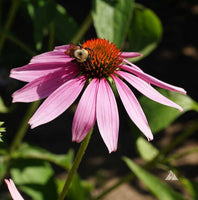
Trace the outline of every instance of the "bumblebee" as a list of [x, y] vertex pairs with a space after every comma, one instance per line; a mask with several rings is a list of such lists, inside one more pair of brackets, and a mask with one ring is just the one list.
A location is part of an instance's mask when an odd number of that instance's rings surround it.
[[82, 45], [76, 46], [75, 44], [71, 43], [69, 49], [68, 48], [66, 52], [65, 53], [65, 54], [71, 56], [69, 57], [75, 58], [77, 62], [82, 63], [90, 60], [90, 56], [88, 51], [87, 50], [87, 49], [92, 50], [87, 47], [86, 48], [82, 48]]

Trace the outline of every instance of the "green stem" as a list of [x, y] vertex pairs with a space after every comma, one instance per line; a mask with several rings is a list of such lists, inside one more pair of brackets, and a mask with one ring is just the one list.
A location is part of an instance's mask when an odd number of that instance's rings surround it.
[[135, 178], [135, 175], [133, 173], [129, 173], [123, 177], [116, 183], [111, 187], [108, 188], [95, 198], [92, 200], [98, 200], [102, 198], [115, 189], [124, 183], [128, 182]]
[[[101, 199], [105, 196], [110, 192], [112, 191], [123, 184], [124, 183], [131, 181], [136, 178], [136, 177], [133, 172], [131, 172], [127, 174], [123, 177], [116, 183], [110, 187], [108, 188], [100, 194], [95, 198], [92, 200], [97, 200]], [[142, 166], [145, 169], [150, 169], [154, 168], [157, 163], [153, 160], [150, 161], [146, 163]]]
[[93, 132], [93, 127], [91, 131], [90, 131], [82, 142], [78, 151], [72, 167], [70, 171], [69, 172], [68, 176], [62, 191], [58, 200], [64, 200], [65, 197], [68, 191], [70, 185], [72, 181], [74, 176], [76, 173], [83, 156], [90, 140], [92, 132]]
[[79, 30], [75, 35], [71, 41], [71, 42], [75, 44], [79, 42], [82, 38], [88, 29], [91, 25], [92, 24], [92, 20], [91, 11], [84, 21], [79, 29]]
[[[20, 4], [20, 0], [13, 0], [12, 3], [11, 7], [9, 11], [7, 20], [4, 27], [4, 30], [7, 31], [9, 30], [12, 24], [15, 17], [17, 11]], [[2, 50], [3, 49], [4, 43], [6, 38], [5, 35], [2, 35], [0, 39], [0, 54]]]
[[48, 50], [51, 51], [53, 49], [54, 45], [54, 39], [55, 33], [54, 22], [52, 21], [49, 26], [49, 35]]
[[183, 153], [179, 154], [175, 154], [171, 155], [166, 158], [166, 161], [169, 161], [170, 163], [170, 161], [179, 159], [189, 155], [190, 154], [197, 153], [198, 151], [198, 146], [197, 148], [193, 148]]
[[10, 153], [14, 152], [18, 147], [20, 144], [28, 128], [29, 127], [28, 122], [30, 118], [38, 107], [40, 103], [40, 101], [35, 101], [37, 102], [32, 103], [26, 113], [16, 134], [10, 147]]

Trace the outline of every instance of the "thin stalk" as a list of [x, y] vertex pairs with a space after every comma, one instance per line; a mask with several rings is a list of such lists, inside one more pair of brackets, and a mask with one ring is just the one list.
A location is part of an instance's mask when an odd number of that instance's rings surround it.
[[48, 49], [49, 51], [53, 49], [54, 45], [54, 39], [55, 33], [54, 22], [52, 21], [49, 26], [49, 34]]
[[[115, 184], [108, 188], [92, 200], [97, 200], [101, 199], [105, 196], [110, 192], [112, 191], [123, 184], [124, 183], [134, 180], [136, 177], [134, 173], [132, 172], [131, 172], [127, 174], [123, 177], [116, 183]], [[154, 168], [157, 163], [152, 160], [153, 161], [150, 161], [146, 163], [142, 166], [145, 169], [149, 169]]]
[[171, 155], [166, 158], [166, 161], [169, 161], [179, 159], [189, 155], [190, 154], [197, 153], [198, 151], [198, 146], [197, 148], [193, 148], [185, 152], [184, 153]]
[[[16, 13], [20, 4], [20, 0], [13, 0], [12, 3], [11, 7], [8, 13], [8, 17], [4, 27], [4, 31], [5, 29], [6, 31], [10, 30], [10, 28], [13, 22], [16, 15]], [[0, 39], [0, 54], [3, 48], [4, 44], [6, 38], [5, 35], [2, 35]]]
[[135, 175], [133, 173], [129, 173], [123, 177], [116, 183], [112, 186], [108, 188], [100, 194], [95, 198], [92, 200], [98, 200], [102, 198], [115, 189], [124, 183], [128, 182], [135, 178]]
[[40, 103], [40, 101], [35, 101], [37, 102], [32, 103], [26, 113], [16, 134], [10, 147], [10, 153], [14, 152], [18, 147], [20, 144], [28, 128], [29, 127], [28, 122], [30, 118], [36, 110], [38, 107]]
[[90, 131], [82, 142], [78, 151], [72, 167], [70, 171], [69, 172], [68, 176], [62, 191], [58, 200], [64, 200], [69, 189], [69, 187], [72, 181], [74, 176], [76, 173], [83, 156], [86, 150], [91, 137], [92, 131], [93, 133], [93, 127], [91, 131]]
[[75, 44], [79, 42], [82, 38], [91, 25], [93, 20], [92, 21], [91, 11], [89, 14], [85, 19], [81, 26], [78, 30], [79, 30], [75, 35], [71, 41], [71, 42]]

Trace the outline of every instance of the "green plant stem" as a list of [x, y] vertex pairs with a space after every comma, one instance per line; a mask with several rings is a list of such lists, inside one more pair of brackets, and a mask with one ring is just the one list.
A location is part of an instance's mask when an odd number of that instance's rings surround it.
[[83, 156], [90, 140], [92, 132], [93, 132], [93, 127], [91, 131], [90, 131], [82, 142], [78, 151], [72, 167], [70, 171], [69, 172], [68, 176], [62, 191], [58, 200], [64, 200], [64, 198], [65, 198], [68, 191], [70, 185], [72, 181], [74, 176], [76, 173]]
[[[20, 4], [20, 0], [13, 0], [12, 3], [11, 7], [8, 13], [8, 17], [4, 27], [5, 32], [6, 31], [10, 30], [10, 28], [13, 22], [17, 11]], [[4, 44], [6, 38], [5, 35], [2, 35], [0, 39], [0, 54], [3, 48]]]
[[[95, 198], [92, 200], [98, 200], [102, 198], [107, 195], [107, 194], [123, 184], [124, 183], [131, 181], [136, 177], [133, 172], [131, 172], [127, 174], [123, 177], [116, 183], [110, 187], [108, 188], [100, 194]], [[142, 166], [145, 169], [149, 169], [153, 168], [156, 164], [157, 163], [153, 160], [150, 161], [146, 163]]]
[[75, 44], [79, 42], [82, 38], [88, 29], [91, 25], [93, 20], [92, 21], [91, 11], [89, 14], [85, 19], [81, 26], [78, 30], [79, 30], [75, 35], [71, 41], [71, 42]]
[[102, 198], [107, 195], [107, 194], [115, 189], [124, 183], [131, 181], [134, 177], [135, 179], [135, 175], [133, 173], [129, 173], [123, 177], [116, 183], [111, 187], [108, 188], [103, 192], [95, 198], [92, 200], [98, 200]]
[[184, 152], [185, 153], [178, 154], [174, 154], [170, 156], [169, 156], [165, 159], [168, 161], [179, 159], [189, 155], [190, 154], [197, 153], [198, 151], [198, 146], [197, 148], [193, 148], [189, 150]]
[[[144, 165], [142, 166], [146, 169], [150, 169], [155, 167], [158, 161], [161, 157], [161, 155], [163, 155], [167, 153], [173, 149], [173, 148], [181, 143], [188, 137], [194, 133], [195, 133], [198, 128], [198, 120], [195, 120], [190, 127], [181, 134], [172, 142], [166, 147], [161, 150], [152, 160], [148, 162]], [[131, 172], [129, 173], [123, 177], [123, 178], [113, 185], [105, 190], [100, 194], [96, 197], [95, 196], [94, 200], [98, 200], [102, 198], [110, 192], [112, 191], [124, 183], [131, 181], [135, 178], [133, 172]]]
[[54, 45], [55, 30], [54, 25], [54, 21], [52, 21], [49, 26], [49, 35], [48, 50], [51, 51], [53, 49]]
[[29, 126], [28, 122], [30, 118], [36, 110], [38, 107], [40, 103], [40, 101], [35, 101], [37, 102], [32, 103], [28, 109], [22, 121], [16, 134], [10, 147], [10, 153], [14, 152], [18, 147], [20, 144]]

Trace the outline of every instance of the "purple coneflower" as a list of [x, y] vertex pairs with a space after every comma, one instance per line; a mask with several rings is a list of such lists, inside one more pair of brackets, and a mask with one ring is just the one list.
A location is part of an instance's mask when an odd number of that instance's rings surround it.
[[134, 52], [122, 52], [112, 43], [104, 39], [94, 39], [86, 41], [82, 46], [76, 46], [72, 44], [55, 47], [53, 51], [49, 52], [33, 57], [29, 64], [19, 68], [12, 69], [10, 77], [23, 81], [28, 82], [25, 86], [13, 94], [13, 102], [31, 102], [46, 98], [46, 99], [41, 105], [32, 117], [29, 122], [31, 129], [54, 119], [65, 111], [77, 98], [83, 90], [81, 98], [79, 102], [74, 116], [72, 128], [72, 141], [81, 142], [94, 125], [96, 118], [100, 133], [109, 151], [109, 152], [116, 151], [118, 138], [119, 124], [119, 118], [117, 105], [110, 83], [113, 80], [125, 108], [129, 116], [139, 129], [144, 133], [148, 140], [152, 140], [153, 136], [144, 113], [137, 99], [127, 84], [131, 85], [144, 95], [153, 100], [162, 104], [182, 110], [180, 106], [165, 97], [152, 87], [151, 84], [169, 90], [181, 93], [186, 93], [184, 89], [165, 83], [143, 72], [140, 68], [125, 59], [140, 56], [141, 54]]
[[6, 179], [4, 180], [8, 188], [13, 200], [24, 200], [21, 195], [18, 191], [12, 179]]

